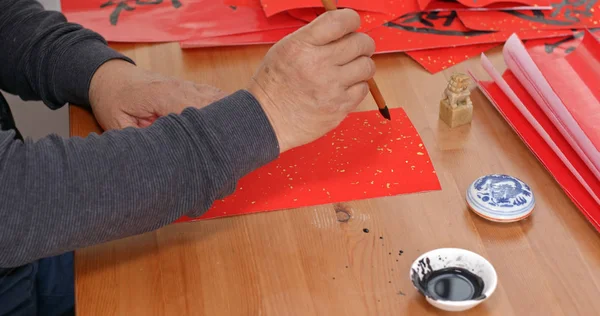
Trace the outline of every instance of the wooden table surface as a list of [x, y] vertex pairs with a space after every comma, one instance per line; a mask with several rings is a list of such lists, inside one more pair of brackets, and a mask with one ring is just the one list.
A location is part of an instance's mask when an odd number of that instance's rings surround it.
[[[286, 315], [436, 315], [444, 313], [431, 307], [413, 287], [408, 277], [410, 264], [422, 253], [439, 247], [460, 247], [482, 254], [494, 265], [499, 277], [498, 287], [492, 298], [465, 314], [475, 315], [597, 315], [600, 308], [600, 236], [573, 205], [551, 176], [535, 158], [478, 89], [473, 90], [474, 118], [471, 125], [450, 129], [438, 120], [438, 102], [452, 71], [466, 72], [468, 66], [483, 75], [477, 58], [432, 76], [403, 54], [376, 56], [377, 71], [376, 79], [384, 96], [392, 107], [403, 107], [419, 132], [436, 168], [442, 187], [440, 191], [310, 207], [167, 226], [158, 231], [76, 251], [76, 291], [78, 315]], [[116, 49], [133, 58], [139, 66], [182, 78], [215, 85], [231, 93], [246, 84], [268, 47], [242, 47], [181, 51], [177, 44], [154, 45], [113, 45]], [[519, 177], [531, 186], [538, 203], [531, 217], [519, 223], [497, 224], [486, 221], [467, 210], [464, 191], [475, 178], [490, 173], [506, 173]], [[71, 106], [71, 134], [79, 136], [100, 131], [92, 115]], [[352, 214], [349, 222], [338, 222], [335, 208], [343, 208]], [[490, 57], [500, 69], [505, 69], [498, 49]], [[376, 109], [370, 95], [358, 110]]]

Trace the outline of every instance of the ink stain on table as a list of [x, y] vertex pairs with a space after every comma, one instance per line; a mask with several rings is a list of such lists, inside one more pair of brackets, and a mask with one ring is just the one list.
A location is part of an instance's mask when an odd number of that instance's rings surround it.
[[365, 233], [369, 233], [369, 229], [368, 228], [364, 228], [363, 231]]
[[403, 256], [401, 255], [405, 252], [403, 250], [399, 250], [399, 256]]
[[383, 240], [383, 236], [380, 236], [379, 239]]
[[235, 10], [233, 11], [237, 10], [237, 7], [233, 5], [228, 6], [233, 10]]
[[[413, 270], [412, 282], [423, 294], [435, 300], [457, 301], [474, 300], [480, 300], [486, 297], [483, 295], [484, 283], [480, 277], [464, 268], [450, 267], [434, 271], [431, 266], [429, 258], [424, 258], [419, 261], [419, 265], [420, 275], [417, 271]], [[422, 274], [422, 278], [418, 277]]]

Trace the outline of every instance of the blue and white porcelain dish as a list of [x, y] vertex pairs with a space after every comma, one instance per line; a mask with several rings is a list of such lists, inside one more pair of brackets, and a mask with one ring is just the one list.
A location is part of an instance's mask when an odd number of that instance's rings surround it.
[[507, 222], [517, 221], [525, 218], [530, 215], [535, 205], [535, 199], [532, 191], [530, 187], [522, 181], [517, 178], [508, 175], [500, 174], [491, 174], [479, 178], [474, 181], [468, 189], [466, 198], [470, 208], [476, 213], [481, 216], [492, 221]]

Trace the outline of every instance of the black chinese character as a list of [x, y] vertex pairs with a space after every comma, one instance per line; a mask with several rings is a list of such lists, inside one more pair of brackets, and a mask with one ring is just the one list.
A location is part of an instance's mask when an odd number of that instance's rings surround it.
[[[400, 29], [411, 32], [453, 36], [475, 36], [485, 34], [494, 33], [497, 31], [480, 31], [472, 30], [466, 31], [444, 30], [443, 27], [451, 27], [458, 17], [456, 11], [440, 12], [434, 11], [432, 12], [418, 12], [405, 14], [393, 22], [388, 22], [383, 25], [385, 26]], [[437, 28], [432, 21], [443, 20], [442, 28], [443, 29]], [[415, 23], [420, 25], [418, 26], [411, 26], [410, 23]]]
[[[115, 0], [108, 0], [107, 2], [100, 5], [100, 8], [104, 8], [110, 6], [116, 5], [115, 8], [109, 17], [109, 20], [112, 25], [117, 25], [120, 13], [124, 10], [127, 11], [134, 11], [135, 7], [130, 6], [129, 3], [134, 3], [137, 5], [156, 5], [161, 4], [164, 0], [134, 0], [136, 1], [130, 0], [119, 0], [118, 3], [115, 3]], [[173, 7], [177, 9], [182, 6], [181, 0], [171, 0]]]
[[583, 15], [588, 17], [592, 17], [592, 9], [598, 0], [563, 0], [559, 3], [552, 4], [553, 10], [548, 16], [541, 10], [531, 10], [531, 15], [524, 13], [530, 11], [523, 11], [505, 10], [504, 12], [523, 19], [547, 25], [568, 26], [581, 21], [577, 15]]
[[579, 22], [581, 20], [575, 15], [582, 15], [588, 17], [592, 17], [592, 12], [591, 10], [598, 0], [563, 0], [560, 3], [552, 4], [553, 10], [550, 16], [555, 17], [559, 15], [564, 9], [564, 18], [575, 22]]
[[[572, 35], [568, 37], [551, 43], [544, 43], [544, 49], [546, 53], [551, 54], [561, 45], [567, 43], [569, 43], [574, 40], [580, 38], [585, 35], [584, 31], [578, 31], [574, 30], [573, 35]], [[571, 46], [565, 49], [565, 53], [568, 54], [575, 50], [576, 46]], [[589, 29], [590, 33], [594, 33], [595, 32], [600, 31], [600, 28], [592, 28], [594, 29]]]

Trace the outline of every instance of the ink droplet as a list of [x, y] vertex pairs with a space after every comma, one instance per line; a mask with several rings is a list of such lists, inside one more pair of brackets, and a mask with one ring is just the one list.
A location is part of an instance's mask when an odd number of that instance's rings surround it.
[[383, 236], [380, 236], [379, 239], [383, 240]]
[[399, 256], [400, 256], [405, 252], [403, 250], [399, 250]]
[[363, 231], [365, 233], [369, 233], [369, 229], [368, 228], [364, 228]]

